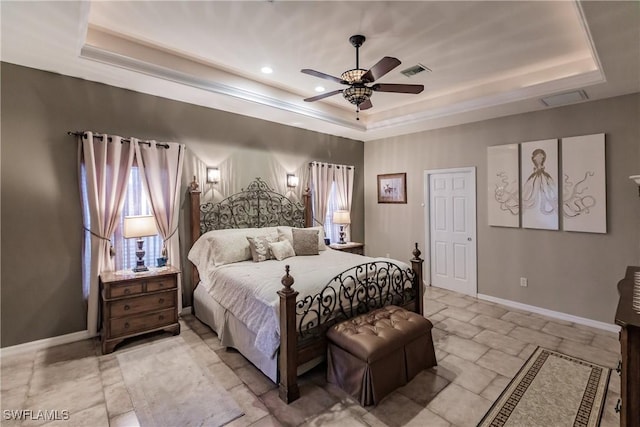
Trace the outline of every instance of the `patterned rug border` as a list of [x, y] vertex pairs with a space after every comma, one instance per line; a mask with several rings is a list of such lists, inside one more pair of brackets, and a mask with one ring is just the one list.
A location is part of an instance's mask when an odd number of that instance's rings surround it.
[[[510, 391], [516, 381], [521, 382], [527, 377], [520, 378], [525, 369], [530, 370], [535, 368], [537, 373], [551, 353], [564, 359], [594, 368], [601, 368], [606, 374], [606, 379], [604, 383], [604, 390], [602, 398], [602, 402], [597, 415], [595, 425], [599, 426], [604, 410], [604, 405], [608, 393], [610, 377], [612, 369], [577, 357], [572, 356], [553, 350], [538, 346], [527, 360], [525, 361], [516, 374], [496, 399], [477, 425], [477, 427], [501, 427], [507, 422], [508, 418], [497, 419], [501, 412], [494, 414], [493, 420], [487, 420], [499, 404], [503, 406], [512, 401], [512, 406], [511, 410], [513, 410], [530, 384], [523, 388], [519, 387], [514, 390]], [[585, 421], [583, 416], [580, 423], [579, 416], [585, 405], [585, 397], [583, 396], [573, 427], [587, 426], [588, 417]], [[508, 392], [512, 395], [519, 393], [518, 399], [515, 403], [510, 399], [503, 401]], [[549, 352], [541, 363], [532, 362], [534, 358], [538, 359], [544, 352]], [[590, 384], [594, 380], [593, 371], [588, 381]], [[594, 396], [590, 394], [592, 406]], [[534, 375], [529, 382], [533, 379]]]

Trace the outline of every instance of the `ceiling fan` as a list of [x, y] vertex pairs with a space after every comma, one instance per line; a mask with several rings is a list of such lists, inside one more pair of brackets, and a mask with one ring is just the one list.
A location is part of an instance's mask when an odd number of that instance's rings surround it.
[[[341, 93], [345, 99], [356, 106], [356, 114], [361, 110], [367, 110], [373, 106], [370, 99], [374, 91], [383, 92], [405, 93], [416, 94], [423, 92], [424, 85], [408, 84], [391, 84], [379, 83], [368, 86], [366, 85], [374, 82], [401, 64], [397, 58], [389, 57], [384, 57], [369, 70], [359, 69], [359, 49], [363, 44], [366, 39], [364, 35], [354, 35], [349, 38], [350, 43], [356, 48], [356, 68], [348, 70], [342, 73], [340, 78], [336, 77], [317, 71], [309, 69], [302, 69], [300, 72], [350, 86], [346, 88], [325, 93], [312, 97], [303, 100], [307, 102], [312, 102]], [[358, 115], [355, 119], [359, 120]]]

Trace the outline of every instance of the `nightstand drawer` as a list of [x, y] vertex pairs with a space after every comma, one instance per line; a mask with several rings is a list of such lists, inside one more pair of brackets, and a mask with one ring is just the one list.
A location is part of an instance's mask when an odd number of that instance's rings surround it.
[[139, 313], [163, 309], [164, 308], [174, 307], [176, 302], [175, 298], [176, 294], [172, 291], [150, 295], [140, 296], [107, 303], [110, 313], [110, 317], [116, 317], [127, 316]]
[[162, 311], [139, 316], [114, 319], [110, 320], [111, 338], [134, 333], [136, 332], [149, 330], [171, 324], [177, 321], [175, 309], [172, 308]]
[[115, 298], [119, 297], [132, 295], [139, 294], [143, 292], [143, 283], [122, 283], [120, 284], [113, 284], [106, 289], [107, 294], [105, 298]]
[[175, 276], [170, 276], [172, 277], [167, 277], [159, 279], [149, 280], [146, 284], [146, 292], [153, 292], [162, 290], [167, 289], [172, 289], [177, 287], [177, 284]]

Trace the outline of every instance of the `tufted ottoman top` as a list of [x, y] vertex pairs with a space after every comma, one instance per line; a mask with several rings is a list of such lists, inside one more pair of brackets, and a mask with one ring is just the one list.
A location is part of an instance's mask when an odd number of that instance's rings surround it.
[[364, 361], [372, 362], [379, 359], [411, 342], [420, 336], [428, 333], [432, 327], [432, 323], [421, 315], [396, 306], [387, 306], [353, 318], [332, 326], [327, 333], [327, 338], [332, 342], [351, 354]]

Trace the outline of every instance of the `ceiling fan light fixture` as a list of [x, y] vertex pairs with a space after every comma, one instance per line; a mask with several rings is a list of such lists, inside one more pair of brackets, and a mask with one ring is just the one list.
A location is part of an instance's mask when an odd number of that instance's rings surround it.
[[341, 79], [349, 83], [349, 84], [360, 83], [362, 82], [362, 77], [367, 71], [368, 70], [358, 69], [353, 69], [346, 71], [341, 74]]
[[369, 99], [373, 93], [372, 89], [363, 85], [364, 86], [352, 86], [347, 88], [343, 90], [343, 97], [351, 103], [355, 105], [359, 105]]

